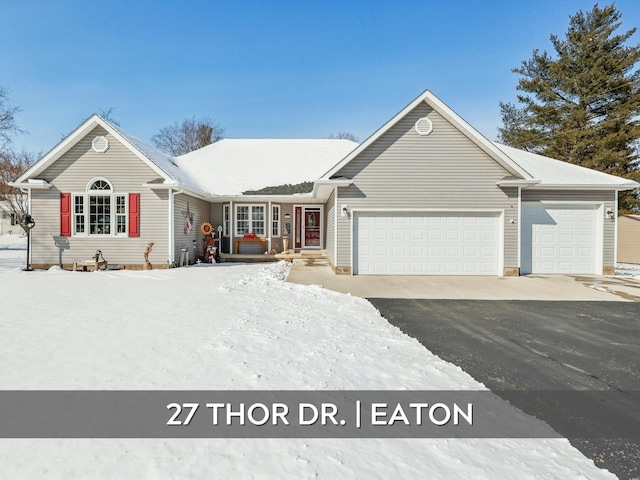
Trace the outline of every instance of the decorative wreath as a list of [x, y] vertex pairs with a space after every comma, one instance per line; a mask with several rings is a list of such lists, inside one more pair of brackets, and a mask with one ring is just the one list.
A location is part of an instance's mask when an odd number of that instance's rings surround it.
[[214, 230], [212, 225], [208, 222], [203, 222], [205, 223], [202, 223], [200, 228], [201, 232], [205, 235], [210, 235], [212, 234]]

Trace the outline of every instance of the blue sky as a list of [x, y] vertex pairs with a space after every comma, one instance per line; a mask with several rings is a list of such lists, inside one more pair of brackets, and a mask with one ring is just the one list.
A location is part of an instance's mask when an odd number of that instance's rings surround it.
[[[0, 20], [0, 84], [9, 90], [11, 104], [20, 107], [19, 124], [30, 133], [16, 138], [16, 146], [46, 152], [90, 115], [113, 108], [113, 117], [129, 132], [147, 141], [161, 128], [191, 116], [209, 116], [223, 125], [229, 138], [321, 138], [340, 131], [351, 131], [362, 141], [425, 89], [429, 89], [490, 139], [495, 139], [500, 119], [498, 101], [514, 101], [518, 76], [510, 71], [536, 49], [550, 49], [549, 34], [565, 35], [570, 15], [580, 10], [590, 10], [594, 2], [573, 0], [505, 1], [321, 1], [147, 1], [22, 1], [3, 4]], [[620, 0], [615, 3], [622, 14], [622, 31], [640, 26], [640, 3], [635, 0]], [[631, 39], [640, 44], [640, 32]]]

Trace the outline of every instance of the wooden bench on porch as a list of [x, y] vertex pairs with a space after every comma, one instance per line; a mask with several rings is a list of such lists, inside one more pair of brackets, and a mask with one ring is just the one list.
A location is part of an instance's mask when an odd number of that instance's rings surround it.
[[267, 249], [267, 239], [259, 237], [236, 237], [235, 240], [235, 249], [234, 251], [237, 255], [239, 252], [239, 247], [240, 243], [249, 242], [262, 242], [262, 253], [265, 253]]

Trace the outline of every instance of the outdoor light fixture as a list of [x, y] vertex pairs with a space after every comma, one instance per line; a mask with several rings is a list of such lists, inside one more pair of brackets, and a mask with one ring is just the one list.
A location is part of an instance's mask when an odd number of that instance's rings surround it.
[[612, 220], [614, 218], [613, 215], [613, 210], [610, 208], [608, 208], [605, 213], [607, 219]]
[[35, 226], [35, 222], [30, 214], [24, 214], [21, 220], [20, 224], [27, 233], [27, 248], [26, 263], [26, 267], [23, 271], [31, 271], [33, 270], [30, 265], [30, 235], [31, 229]]
[[284, 216], [285, 219], [289, 219], [291, 218], [291, 214], [288, 213], [287, 212]]
[[348, 213], [348, 205], [342, 205], [341, 212], [341, 217], [346, 217]]

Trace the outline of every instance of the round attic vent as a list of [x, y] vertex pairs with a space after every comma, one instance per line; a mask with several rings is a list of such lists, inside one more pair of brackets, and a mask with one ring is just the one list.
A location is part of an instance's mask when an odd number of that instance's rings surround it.
[[429, 135], [433, 130], [433, 124], [431, 120], [425, 117], [418, 120], [415, 124], [415, 129], [418, 134], [424, 136]]
[[106, 137], [104, 136], [97, 136], [93, 139], [92, 143], [92, 147], [94, 151], [99, 153], [103, 153], [107, 151], [109, 147], [109, 143]]

